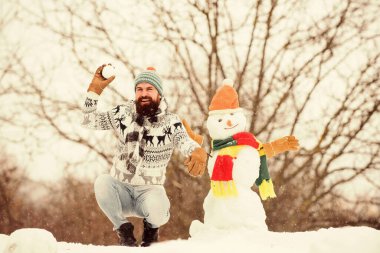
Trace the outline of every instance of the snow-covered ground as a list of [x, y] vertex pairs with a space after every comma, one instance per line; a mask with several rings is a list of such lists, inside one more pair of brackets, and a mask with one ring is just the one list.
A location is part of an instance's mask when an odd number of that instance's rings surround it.
[[263, 252], [270, 253], [274, 252], [289, 253], [309, 253], [329, 252], [356, 253], [360, 252], [367, 253], [376, 253], [380, 252], [380, 231], [366, 227], [345, 227], [339, 228], [322, 229], [318, 231], [291, 233], [260, 232], [250, 231], [243, 229], [223, 231], [206, 231], [194, 238], [190, 238], [187, 240], [180, 240], [161, 242], [146, 248], [128, 248], [120, 246], [106, 246], [86, 245], [74, 243], [62, 242], [56, 243], [54, 238], [50, 237], [48, 232], [44, 235], [31, 229], [23, 229], [20, 234], [26, 236], [23, 240], [17, 242], [18, 239], [13, 239], [13, 248], [7, 249], [13, 236], [0, 235], [0, 253], [54, 253], [55, 247], [49, 247], [42, 248], [42, 245], [57, 244], [56, 253], [108, 253], [143, 252], [166, 253], [225, 252], [241, 253], [244, 252]]

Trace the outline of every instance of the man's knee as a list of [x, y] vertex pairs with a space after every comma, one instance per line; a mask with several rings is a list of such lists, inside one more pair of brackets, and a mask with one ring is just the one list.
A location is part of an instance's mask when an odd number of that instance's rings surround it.
[[145, 217], [148, 222], [157, 227], [163, 225], [168, 222], [168, 221], [170, 217], [170, 203], [166, 196], [162, 197], [162, 196], [159, 198], [151, 198], [150, 201], [145, 201], [144, 205]]
[[108, 174], [102, 174], [97, 177], [94, 184], [94, 190], [96, 197], [100, 197], [103, 194], [107, 194], [114, 183], [114, 179]]
[[152, 227], [157, 227], [161, 226], [165, 224], [169, 221], [170, 216], [169, 209], [163, 210], [163, 209], [161, 210], [153, 210], [148, 213], [148, 215], [145, 219], [151, 224], [154, 226]]

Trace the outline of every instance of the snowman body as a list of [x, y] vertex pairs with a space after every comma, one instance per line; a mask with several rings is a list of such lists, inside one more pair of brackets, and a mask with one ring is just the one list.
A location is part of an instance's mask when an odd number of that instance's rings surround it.
[[[239, 145], [239, 150], [233, 158], [232, 163], [232, 175], [233, 181], [236, 187], [237, 194], [233, 196], [216, 196], [211, 188], [203, 203], [204, 213], [204, 223], [197, 221], [193, 221], [190, 228], [190, 235], [193, 237], [199, 235], [201, 236], [202, 232], [212, 229], [223, 230], [227, 230], [244, 227], [250, 230], [267, 230], [267, 226], [265, 222], [266, 218], [265, 212], [259, 196], [251, 189], [259, 175], [260, 165], [260, 159], [258, 150], [251, 146], [247, 145]], [[246, 130], [246, 116], [241, 108], [231, 109], [210, 112], [207, 122], [207, 129], [212, 140], [224, 140], [233, 136]], [[212, 177], [218, 155], [224, 150], [222, 149], [213, 151], [207, 165], [209, 176]]]
[[[260, 158], [257, 150], [249, 146], [244, 146], [233, 161], [233, 177], [237, 191], [237, 196], [223, 197], [218, 197], [214, 196], [211, 190], [209, 192], [204, 201], [203, 207], [204, 209], [204, 224], [219, 229], [227, 229], [245, 227], [248, 229], [267, 229], [266, 222], [265, 224], [266, 215], [259, 197], [251, 188], [259, 174]], [[208, 166], [208, 172], [211, 176], [219, 150], [212, 154], [213, 157], [209, 159]]]

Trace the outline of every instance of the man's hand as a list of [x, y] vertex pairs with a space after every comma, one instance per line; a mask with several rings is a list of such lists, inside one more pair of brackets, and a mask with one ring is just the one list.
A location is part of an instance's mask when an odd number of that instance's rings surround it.
[[191, 139], [192, 139], [200, 145], [202, 145], [203, 141], [203, 136], [197, 134], [193, 132], [193, 131], [190, 126], [184, 118], [182, 121], [182, 123], [184, 126], [186, 130], [186, 131]]
[[185, 166], [187, 166], [189, 174], [193, 176], [199, 176], [203, 175], [204, 171], [205, 171], [207, 159], [207, 155], [206, 151], [202, 148], [195, 148], [193, 152], [191, 154], [184, 162]]
[[110, 78], [106, 79], [101, 75], [101, 72], [106, 65], [106, 64], [101, 65], [103, 66], [98, 67], [91, 82], [87, 91], [90, 91], [94, 92], [99, 95], [102, 93], [103, 89], [109, 85], [115, 78], [115, 76], [111, 76]]
[[280, 153], [281, 153], [292, 150], [298, 150], [299, 148], [299, 143], [295, 136], [286, 136], [272, 142], [263, 144], [263, 145], [267, 158], [270, 158]]

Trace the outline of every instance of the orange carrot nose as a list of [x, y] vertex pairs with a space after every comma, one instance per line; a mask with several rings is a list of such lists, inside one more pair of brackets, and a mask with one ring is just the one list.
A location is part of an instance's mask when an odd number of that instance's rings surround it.
[[227, 120], [227, 126], [231, 127], [232, 125], [232, 124], [231, 120]]

